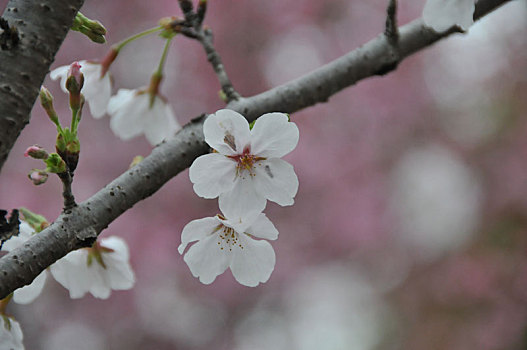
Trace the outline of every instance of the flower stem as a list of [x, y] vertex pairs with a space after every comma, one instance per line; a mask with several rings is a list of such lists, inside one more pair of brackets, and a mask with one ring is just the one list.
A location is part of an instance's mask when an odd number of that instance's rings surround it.
[[79, 118], [77, 118], [77, 117], [79, 113], [79, 109], [73, 109], [72, 111], [71, 130], [74, 135], [77, 135], [77, 130]]
[[157, 71], [153, 74], [159, 75], [157, 76], [162, 76], [162, 74], [168, 51], [172, 38], [170, 38], [166, 40], [165, 46], [159, 63]]
[[150, 108], [152, 107], [156, 96], [158, 95], [159, 90], [159, 86], [161, 82], [163, 75], [163, 70], [166, 59], [172, 38], [173, 37], [166, 39], [166, 40], [162, 55], [160, 59], [158, 67], [156, 71], [152, 75], [148, 91], [150, 95]]
[[129, 37], [116, 44], [111, 48], [115, 49], [118, 52], [126, 45], [131, 42], [135, 40], [150, 34], [154, 33], [163, 29], [163, 27], [159, 26], [152, 28], [136, 34]]

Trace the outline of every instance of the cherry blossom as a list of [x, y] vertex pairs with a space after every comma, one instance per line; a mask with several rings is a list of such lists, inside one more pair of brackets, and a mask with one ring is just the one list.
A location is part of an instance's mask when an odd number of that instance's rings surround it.
[[[14, 291], [13, 298], [14, 301], [19, 304], [28, 304], [35, 300], [40, 294], [46, 282], [48, 272], [45, 270], [34, 279], [32, 283]], [[15, 249], [20, 246], [29, 239], [35, 232], [28, 223], [21, 221], [19, 228], [19, 235], [12, 237], [4, 243], [1, 250], [4, 251], [10, 251]]]
[[100, 242], [96, 242], [92, 248], [84, 248], [71, 252], [50, 267], [51, 273], [57, 281], [69, 290], [70, 297], [74, 299], [83, 297], [89, 291], [94, 297], [104, 299], [108, 298], [111, 294], [111, 290], [124, 290], [131, 289], [135, 282], [135, 277], [129, 262], [129, 253], [128, 248], [124, 240], [115, 236], [101, 239]]
[[183, 254], [188, 244], [197, 241], [188, 250], [184, 256], [184, 260], [189, 267], [194, 277], [198, 277], [203, 284], [211, 284], [218, 275], [222, 274], [229, 267], [235, 279], [241, 284], [253, 287], [268, 280], [275, 266], [275, 254], [271, 245], [266, 240], [256, 240], [252, 237], [271, 240], [277, 239], [278, 231], [264, 213], [258, 213], [253, 210], [240, 212], [234, 207], [221, 208], [224, 215], [219, 214], [214, 217], [203, 218], [192, 221], [184, 227], [181, 238], [182, 242], [178, 248], [179, 253]]
[[172, 135], [181, 128], [176, 120], [171, 106], [167, 103], [157, 94], [151, 99], [152, 95], [145, 90], [138, 90], [120, 89], [117, 94], [110, 99], [107, 111], [112, 117], [110, 122], [110, 126], [113, 132], [119, 137], [124, 140], [130, 139], [144, 133], [147, 139], [152, 145], [156, 145]]
[[[81, 91], [88, 103], [91, 113], [94, 118], [100, 118], [105, 114], [111, 95], [111, 82], [109, 74], [102, 76], [102, 64], [83, 60], [78, 62], [80, 66], [80, 71], [84, 76], [84, 84]], [[52, 80], [61, 79], [60, 84], [63, 91], [67, 94], [66, 83], [67, 77], [70, 66], [60, 66], [49, 73]]]
[[465, 30], [466, 30], [474, 23], [473, 18], [475, 7], [475, 0], [427, 0], [423, 12], [423, 20], [425, 25], [437, 32], [443, 32], [456, 25]]
[[23, 339], [23, 334], [20, 326], [18, 322], [12, 318], [0, 313], [0, 349], [13, 350], [24, 350]]
[[292, 165], [279, 158], [294, 150], [298, 142], [299, 134], [297, 126], [293, 123], [288, 121], [288, 115], [281, 113], [267, 113], [258, 118], [251, 130], [247, 121], [244, 117], [235, 111], [223, 109], [218, 111], [207, 118], [203, 127], [205, 140], [216, 152], [198, 157], [191, 166], [189, 175], [197, 195], [206, 198], [214, 198], [219, 196], [220, 207], [230, 205], [237, 205], [243, 208], [253, 208], [260, 213], [265, 207], [267, 199], [283, 206], [292, 205], [298, 189], [298, 180]]

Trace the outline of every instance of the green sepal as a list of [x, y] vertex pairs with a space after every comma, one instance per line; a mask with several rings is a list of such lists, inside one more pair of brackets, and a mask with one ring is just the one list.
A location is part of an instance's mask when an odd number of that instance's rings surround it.
[[71, 131], [69, 128], [65, 128], [58, 133], [56, 141], [56, 149], [58, 153], [67, 152], [75, 153], [79, 153], [80, 149], [80, 144], [76, 132]]
[[22, 213], [24, 221], [30, 225], [37, 233], [41, 231], [46, 227], [50, 224], [49, 223], [44, 216], [34, 213], [27, 209], [27, 208], [22, 207], [18, 209]]
[[66, 172], [67, 168], [67, 166], [65, 162], [58, 153], [51, 153], [47, 159], [45, 161], [47, 167], [46, 170], [47, 172], [60, 174]]
[[3, 314], [0, 315], [3, 318], [4, 322], [4, 326], [7, 331], [10, 332], [12, 327], [10, 318], [7, 316]]
[[159, 37], [169, 40], [175, 37], [177, 34], [176, 32], [172, 30], [164, 29], [164, 30], [160, 32]]

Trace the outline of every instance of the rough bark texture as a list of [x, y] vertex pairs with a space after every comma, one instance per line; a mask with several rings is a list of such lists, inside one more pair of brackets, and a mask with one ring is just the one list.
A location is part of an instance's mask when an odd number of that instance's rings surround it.
[[31, 109], [38, 95], [39, 89], [59, 48], [72, 24], [75, 15], [85, 0], [41, 0], [37, 1], [17, 0], [10, 0], [3, 14], [3, 19], [7, 21], [10, 27], [16, 27], [19, 40], [17, 45], [11, 45], [0, 51], [0, 170], [21, 131], [29, 121]]
[[[170, 179], [189, 166], [196, 157], [207, 152], [208, 148], [204, 141], [202, 129], [203, 118], [198, 118], [187, 125], [171, 139], [155, 148], [142, 162], [124, 173], [92, 197], [69, 212], [61, 214], [57, 220], [46, 229], [33, 237], [21, 247], [14, 250], [0, 259], [0, 300], [17, 288], [30, 283], [42, 270], [72, 250], [92, 244], [98, 234], [120, 215], [139, 201], [151, 195], [159, 189]], [[346, 55], [298, 79], [250, 98], [246, 98], [230, 103], [227, 107], [246, 115], [249, 120], [253, 120], [263, 113], [273, 111], [292, 112], [327, 100], [331, 95], [367, 77], [385, 74], [394, 69], [400, 61], [409, 55], [424, 48], [453, 33], [438, 34], [424, 27], [420, 19], [400, 28], [400, 37], [396, 46], [390, 44], [384, 35], [380, 36]], [[507, 2], [507, 0], [483, 0], [478, 3], [478, 18]], [[485, 11], [480, 10], [479, 6], [484, 6]]]

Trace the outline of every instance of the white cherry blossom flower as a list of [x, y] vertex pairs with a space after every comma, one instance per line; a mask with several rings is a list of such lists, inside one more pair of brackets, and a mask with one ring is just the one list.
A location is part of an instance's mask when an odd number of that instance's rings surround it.
[[7, 316], [3, 314], [0, 314], [0, 349], [11, 350], [24, 350], [23, 339], [23, 334], [20, 326], [18, 322], [13, 318]]
[[214, 198], [219, 196], [220, 207], [228, 205], [237, 205], [243, 208], [251, 207], [260, 212], [265, 208], [266, 200], [270, 200], [282, 206], [292, 205], [298, 189], [298, 180], [292, 165], [280, 158], [293, 150], [298, 143], [299, 133], [297, 126], [293, 123], [288, 121], [287, 115], [282, 113], [271, 113], [265, 114], [258, 118], [251, 131], [247, 121], [244, 117], [235, 111], [224, 109], [218, 111], [207, 118], [203, 127], [205, 140], [216, 152], [198, 157], [191, 165], [189, 175], [197, 195], [206, 198]]
[[194, 277], [198, 277], [203, 284], [211, 284], [215, 279], [229, 267], [236, 281], [246, 286], [255, 286], [268, 280], [275, 266], [275, 254], [271, 245], [266, 240], [256, 240], [252, 237], [270, 240], [275, 240], [278, 236], [278, 232], [271, 221], [264, 214], [253, 211], [240, 212], [234, 207], [220, 208], [225, 215], [217, 215], [192, 221], [184, 227], [181, 238], [182, 242], [178, 248], [179, 253], [183, 254], [188, 244], [194, 241], [198, 241], [190, 247], [184, 256], [184, 260], [189, 267]]
[[[13, 301], [19, 304], [28, 304], [35, 300], [40, 294], [46, 282], [48, 272], [45, 270], [34, 279], [32, 283], [14, 291], [13, 297]], [[20, 246], [29, 239], [35, 232], [28, 223], [21, 221], [19, 228], [19, 235], [12, 237], [4, 243], [1, 250], [4, 251], [10, 251], [15, 249]]]
[[110, 126], [113, 132], [119, 137], [124, 140], [130, 139], [144, 133], [150, 144], [155, 145], [161, 142], [172, 135], [181, 128], [175, 117], [171, 106], [162, 99], [159, 95], [155, 95], [152, 105], [151, 102], [151, 95], [145, 90], [138, 90], [120, 89], [117, 94], [110, 99], [107, 110], [111, 117]]
[[129, 262], [129, 253], [128, 248], [124, 240], [115, 236], [102, 239], [91, 248], [84, 248], [71, 252], [50, 267], [51, 273], [58, 282], [68, 289], [72, 299], [81, 298], [89, 291], [95, 298], [105, 299], [109, 297], [112, 290], [124, 290], [131, 289], [135, 282], [135, 277]]
[[466, 30], [474, 23], [473, 18], [475, 7], [475, 0], [427, 0], [423, 12], [423, 18], [424, 24], [439, 33], [447, 30], [456, 25]]
[[[100, 63], [91, 62], [84, 60], [78, 62], [81, 66], [80, 71], [84, 76], [84, 84], [81, 91], [89, 105], [90, 111], [94, 118], [101, 118], [106, 112], [111, 95], [111, 84], [110, 75], [107, 73], [101, 77], [102, 67]], [[67, 94], [66, 84], [67, 76], [70, 66], [60, 66], [49, 73], [52, 80], [61, 79], [60, 84], [63, 91]]]

